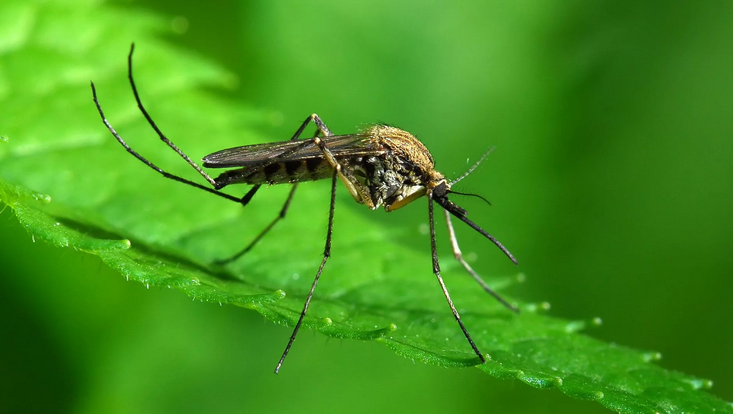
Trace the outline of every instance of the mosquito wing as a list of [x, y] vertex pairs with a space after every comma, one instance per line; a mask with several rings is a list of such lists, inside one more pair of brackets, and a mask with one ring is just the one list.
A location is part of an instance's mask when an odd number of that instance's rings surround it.
[[[307, 160], [317, 158], [323, 158], [323, 154], [312, 138], [305, 140], [300, 140], [258, 144], [238, 147], [222, 150], [208, 155], [203, 158], [204, 166], [214, 168], [245, 167], [261, 166], [276, 163]], [[367, 134], [351, 134], [325, 137], [320, 138], [336, 158], [342, 157], [364, 155], [376, 155], [384, 151], [374, 145]]]

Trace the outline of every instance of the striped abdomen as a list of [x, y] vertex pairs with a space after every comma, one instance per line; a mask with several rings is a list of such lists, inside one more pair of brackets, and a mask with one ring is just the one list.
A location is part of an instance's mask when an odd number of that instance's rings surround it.
[[275, 163], [264, 166], [259, 165], [257, 166], [240, 168], [228, 171], [223, 173], [216, 178], [217, 186], [220, 188], [230, 184], [242, 183], [255, 185], [258, 184], [276, 184], [291, 183], [317, 180], [331, 177], [334, 170], [324, 158], [310, 158], [306, 159]]

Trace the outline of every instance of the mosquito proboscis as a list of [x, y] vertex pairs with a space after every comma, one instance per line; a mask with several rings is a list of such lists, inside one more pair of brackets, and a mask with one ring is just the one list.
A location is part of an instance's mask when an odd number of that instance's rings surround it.
[[[480, 352], [463, 323], [441, 276], [436, 244], [433, 200], [443, 208], [454, 256], [483, 289], [512, 311], [519, 312], [516, 308], [491, 289], [463, 258], [451, 220], [451, 215], [459, 219], [496, 245], [513, 263], [518, 264], [513, 255], [496, 239], [467, 217], [467, 211], [449, 200], [448, 194], [472, 195], [452, 191], [450, 187], [470, 174], [492, 151], [485, 153], [468, 171], [452, 182], [435, 169], [433, 157], [427, 149], [415, 136], [399, 128], [381, 124], [374, 125], [356, 134], [333, 135], [318, 115], [312, 114], [305, 119], [290, 140], [286, 141], [243, 146], [222, 150], [203, 157], [203, 166], [210, 168], [233, 168], [213, 178], [164, 135], [143, 105], [133, 78], [132, 58], [134, 50], [133, 43], [128, 56], [128, 77], [138, 108], [162, 141], [179, 155], [209, 183], [210, 187], [165, 171], [138, 153], [128, 145], [107, 120], [97, 97], [95, 85], [91, 83], [94, 102], [105, 125], [118, 142], [133, 156], [165, 177], [211, 193], [246, 206], [262, 185], [293, 184], [289, 194], [278, 215], [243, 249], [232, 257], [217, 262], [223, 264], [233, 261], [250, 251], [277, 223], [285, 217], [299, 183], [329, 178], [331, 183], [330, 204], [324, 254], [288, 343], [275, 369], [278, 373], [299, 331], [324, 268], [330, 256], [337, 182], [343, 183], [355, 201], [373, 210], [381, 206], [388, 212], [396, 210], [423, 196], [428, 198], [429, 226], [433, 271], [451, 310], [464, 335], [482, 364], [486, 357]], [[230, 184], [248, 184], [253, 186], [241, 198], [219, 191]], [[312, 139], [300, 139], [300, 135], [310, 123], [315, 123], [317, 130]]]

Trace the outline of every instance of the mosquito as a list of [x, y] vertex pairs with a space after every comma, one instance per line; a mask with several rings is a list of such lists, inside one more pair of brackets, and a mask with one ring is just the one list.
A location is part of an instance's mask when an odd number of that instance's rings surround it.
[[[203, 166], [211, 168], [233, 168], [213, 178], [164, 135], [143, 105], [133, 78], [132, 60], [134, 49], [133, 43], [128, 56], [128, 78], [139, 110], [162, 141], [179, 155], [209, 183], [211, 187], [166, 172], [131, 148], [116, 131], [106, 118], [98, 99], [95, 84], [91, 83], [93, 99], [104, 124], [117, 141], [133, 156], [165, 177], [208, 192], [246, 206], [262, 185], [293, 184], [291, 189], [278, 215], [243, 249], [233, 256], [217, 263], [225, 264], [237, 259], [248, 252], [281, 220], [285, 217], [299, 183], [324, 179], [331, 179], [330, 204], [325, 246], [323, 256], [297, 322], [275, 370], [277, 374], [289, 352], [304, 319], [324, 268], [330, 256], [337, 183], [341, 181], [355, 201], [373, 210], [381, 206], [388, 212], [396, 210], [423, 196], [427, 197], [433, 272], [452, 312], [465, 337], [482, 364], [487, 360], [475, 344], [459, 315], [441, 275], [436, 245], [433, 201], [443, 208], [454, 256], [483, 289], [511, 311], [519, 311], [490, 288], [463, 258], [451, 220], [453, 215], [496, 245], [516, 265], [516, 259], [499, 241], [468, 218], [466, 210], [449, 200], [449, 194], [481, 196], [453, 191], [451, 187], [469, 175], [492, 151], [487, 152], [461, 176], [451, 181], [435, 169], [433, 157], [428, 150], [415, 136], [399, 128], [382, 124], [374, 125], [356, 134], [334, 135], [317, 114], [308, 115], [289, 141], [250, 145], [221, 150], [203, 157]], [[221, 189], [232, 184], [248, 184], [253, 186], [241, 198], [224, 193]], [[301, 134], [310, 123], [315, 123], [317, 130], [312, 139], [300, 139]]]

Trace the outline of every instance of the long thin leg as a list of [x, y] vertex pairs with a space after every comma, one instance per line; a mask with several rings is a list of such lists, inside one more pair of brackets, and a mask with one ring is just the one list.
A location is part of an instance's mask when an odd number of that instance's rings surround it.
[[[93, 82], [91, 84], [93, 99], [104, 124], [115, 138], [127, 151], [149, 167], [165, 177], [200, 189], [246, 206], [261, 186], [256, 184], [241, 198], [235, 197], [218, 190], [221, 186], [203, 171], [162, 133], [145, 109], [139, 97], [132, 73], [132, 53], [134, 49], [134, 44], [128, 57], [129, 71], [129, 79], [140, 110], [162, 140], [173, 149], [206, 178], [216, 189], [210, 188], [176, 175], [166, 172], [131, 148], [116, 131], [107, 120], [97, 96], [95, 86]], [[254, 240], [241, 251], [231, 258], [219, 261], [219, 264], [225, 264], [237, 259], [250, 250], [274, 227], [275, 223], [284, 218], [297, 188], [295, 184], [279, 214]], [[298, 140], [303, 131], [312, 120], [317, 126], [316, 137], [320, 135], [331, 136], [332, 134], [325, 124], [315, 113], [307, 117], [290, 140]], [[278, 162], [279, 157], [272, 162]], [[287, 156], [291, 154], [283, 154]]]
[[251, 191], [241, 199], [189, 180], [179, 176], [166, 172], [142, 156], [130, 147], [122, 138], [111, 125], [106, 118], [101, 106], [98, 100], [94, 83], [92, 81], [91, 86], [93, 94], [93, 100], [101, 117], [103, 122], [110, 132], [116, 139], [127, 151], [145, 164], [165, 177], [200, 189], [238, 203], [245, 205], [252, 197], [259, 186], [255, 186]]
[[452, 225], [450, 213], [446, 210], [444, 210], [450, 240], [455, 258], [460, 262], [468, 273], [473, 277], [475, 281], [479, 283], [485, 291], [491, 295], [502, 304], [514, 312], [519, 313], [518, 309], [509, 303], [502, 297], [488, 286], [482, 279], [470, 266], [463, 258], [455, 233], [454, 229]]
[[[91, 87], [93, 94], [93, 100], [96, 106], [104, 124], [115, 138], [126, 150], [129, 153], [145, 164], [165, 177], [200, 189], [238, 203], [246, 205], [260, 187], [255, 185], [244, 197], [240, 198], [218, 191], [218, 188], [213, 189], [202, 185], [179, 176], [166, 172], [138, 153], [129, 146], [109, 123], [105, 116], [97, 96], [95, 85], [91, 81]], [[139, 96], [133, 76], [132, 62], [132, 58], [134, 50], [134, 44], [133, 42], [128, 57], [128, 76], [132, 90], [139, 108], [148, 122], [158, 135], [160, 139], [181, 156], [190, 165], [198, 171], [212, 186], [216, 187], [214, 180], [197, 165], [163, 134], [146, 110]]]
[[472, 348], [483, 364], [485, 362], [485, 358], [476, 346], [464, 325], [444, 283], [440, 271], [435, 235], [434, 212], [432, 192], [428, 191], [429, 220], [430, 222], [430, 236], [432, 256], [433, 273], [435, 274], [447, 301], [455, 318], [469, 343]]
[[[331, 192], [329, 213], [327, 235], [322, 261], [319, 267], [305, 302], [303, 308], [286, 347], [274, 371], [277, 375], [289, 352], [305, 317], [315, 290], [326, 263], [331, 254], [331, 243], [332, 237], [336, 195], [337, 180], [341, 173], [341, 166], [330, 151], [319, 137], [317, 132], [313, 142], [318, 145], [327, 161], [334, 167], [334, 172], [331, 183]], [[311, 119], [316, 124], [319, 130], [326, 136], [332, 136], [330, 131], [316, 114], [311, 114], [304, 122], [299, 130], [298, 135]]]
[[335, 198], [338, 173], [341, 168], [338, 164], [332, 176], [330, 206], [329, 212], [327, 236], [323, 255], [324, 255], [305, 302], [299, 318], [294, 328], [293, 332], [283, 353], [276, 367], [274, 373], [278, 373], [296, 337], [300, 327], [307, 312], [311, 300], [322, 272], [327, 261], [331, 254], [331, 244], [333, 227], [335, 204]]
[[291, 190], [279, 214], [243, 249], [231, 257], [225, 259], [217, 260], [215, 264], [225, 265], [234, 261], [250, 251], [275, 225], [279, 221], [285, 218], [290, 204], [297, 188], [297, 183], [294, 183]]
[[184, 153], [171, 141], [163, 134], [147, 111], [142, 103], [133, 78], [133, 71], [132, 58], [134, 50], [134, 44], [133, 42], [128, 57], [128, 76], [132, 90], [136, 100], [138, 107], [150, 125], [155, 131], [163, 142], [177, 153], [190, 165], [205, 179], [213, 186], [215, 186], [215, 181]]

